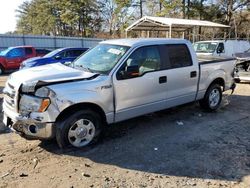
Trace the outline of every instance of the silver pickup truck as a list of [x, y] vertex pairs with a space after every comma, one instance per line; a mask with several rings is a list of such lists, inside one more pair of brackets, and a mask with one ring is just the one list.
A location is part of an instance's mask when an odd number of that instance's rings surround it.
[[59, 146], [64, 147], [71, 145], [75, 147], [83, 147], [96, 141], [104, 126], [138, 116], [194, 101], [200, 101], [200, 105], [209, 111], [215, 111], [220, 105], [223, 91], [235, 88], [233, 76], [234, 68], [234, 60], [220, 60], [199, 62], [190, 42], [186, 40], [170, 39], [121, 39], [101, 42], [98, 46], [90, 50], [72, 63], [71, 67], [60, 64], [52, 64], [19, 71], [9, 76], [4, 89], [4, 100], [3, 105], [4, 117], [3, 121], [6, 126], [10, 127], [27, 139], [47, 139], [56, 138]]

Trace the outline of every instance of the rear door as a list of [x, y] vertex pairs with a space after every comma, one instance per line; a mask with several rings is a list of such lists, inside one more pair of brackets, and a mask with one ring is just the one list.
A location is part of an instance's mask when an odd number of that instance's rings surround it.
[[[166, 92], [167, 85], [166, 80], [166, 70], [163, 70], [163, 67], [160, 52], [160, 47], [156, 45], [152, 46], [146, 46], [138, 48], [132, 52], [128, 58], [125, 61], [122, 66], [113, 77], [114, 88], [115, 94], [115, 109], [116, 113], [115, 122], [119, 121], [155, 111], [165, 108]], [[125, 71], [132, 66], [138, 66], [139, 70], [138, 74], [131, 78], [122, 77]]]
[[8, 53], [6, 58], [7, 58], [8, 69], [18, 69], [20, 65], [21, 61], [22, 62], [25, 55], [24, 48], [15, 48], [11, 50]]
[[170, 107], [190, 102], [195, 100], [197, 90], [198, 80], [199, 75], [198, 74], [198, 64], [193, 65], [192, 58], [188, 48], [185, 44], [171, 44], [165, 46], [165, 57], [164, 59], [167, 66], [166, 74], [167, 76], [167, 98], [166, 104], [167, 102], [167, 107]]

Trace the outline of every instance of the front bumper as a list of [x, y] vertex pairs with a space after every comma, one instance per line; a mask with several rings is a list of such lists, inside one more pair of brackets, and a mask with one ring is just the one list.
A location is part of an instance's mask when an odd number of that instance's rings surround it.
[[4, 105], [3, 106], [3, 111], [4, 113], [3, 122], [5, 126], [10, 128], [22, 136], [28, 139], [51, 139], [55, 137], [55, 128], [54, 123], [46, 122], [40, 122], [38, 121], [25, 116], [21, 116], [21, 115], [15, 112]]

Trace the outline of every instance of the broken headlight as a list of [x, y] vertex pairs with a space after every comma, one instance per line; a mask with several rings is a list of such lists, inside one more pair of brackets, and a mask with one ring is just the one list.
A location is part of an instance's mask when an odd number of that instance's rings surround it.
[[35, 91], [35, 87], [37, 82], [35, 81], [32, 82], [24, 83], [22, 85], [21, 91], [24, 93], [31, 93]]
[[35, 96], [42, 97], [48, 97], [50, 92], [50, 91], [47, 87], [43, 87], [38, 89], [37, 89], [35, 93]]
[[21, 114], [26, 114], [30, 112], [44, 112], [48, 108], [50, 104], [50, 100], [49, 98], [45, 98], [32, 96], [26, 95], [22, 95], [21, 99], [20, 100], [19, 110]]

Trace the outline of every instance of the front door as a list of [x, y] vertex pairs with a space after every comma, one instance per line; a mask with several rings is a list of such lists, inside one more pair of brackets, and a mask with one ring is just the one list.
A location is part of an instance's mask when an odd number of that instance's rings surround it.
[[[115, 95], [115, 109], [116, 113], [115, 120], [117, 122], [126, 119], [134, 117], [159, 110], [165, 108], [166, 91], [167, 83], [166, 74], [166, 70], [162, 70], [162, 64], [160, 52], [160, 46], [149, 46], [141, 47], [133, 51], [113, 78], [114, 87]], [[131, 77], [123, 77], [124, 73], [130, 67], [138, 67], [138, 73]]]

